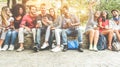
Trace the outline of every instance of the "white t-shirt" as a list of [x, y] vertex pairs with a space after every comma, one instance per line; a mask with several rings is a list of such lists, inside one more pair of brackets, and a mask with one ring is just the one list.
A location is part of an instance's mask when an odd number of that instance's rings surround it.
[[[120, 23], [118, 25], [116, 23], [112, 18], [110, 21], [109, 19], [109, 28], [112, 28], [114, 30], [120, 30]], [[119, 21], [120, 22], [120, 19]]]

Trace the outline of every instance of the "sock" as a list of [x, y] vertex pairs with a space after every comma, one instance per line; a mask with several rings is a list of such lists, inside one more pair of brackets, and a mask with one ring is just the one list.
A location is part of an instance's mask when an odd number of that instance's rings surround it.
[[92, 43], [91, 45], [90, 43], [89, 49], [93, 49]]

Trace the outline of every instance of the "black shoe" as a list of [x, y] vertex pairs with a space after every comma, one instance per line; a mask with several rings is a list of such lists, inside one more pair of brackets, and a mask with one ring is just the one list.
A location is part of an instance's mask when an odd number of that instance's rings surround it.
[[40, 51], [39, 50], [37, 46], [36, 46], [32, 49], [36, 52]]
[[68, 45], [64, 45], [63, 50], [63, 52], [66, 52], [68, 47], [66, 46]]
[[82, 50], [81, 46], [79, 46], [78, 49], [79, 52], [83, 52], [83, 48]]

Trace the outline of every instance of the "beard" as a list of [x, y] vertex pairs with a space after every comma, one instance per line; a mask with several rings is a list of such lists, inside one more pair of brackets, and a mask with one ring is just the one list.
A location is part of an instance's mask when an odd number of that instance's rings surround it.
[[114, 18], [118, 16], [119, 15], [113, 15]]

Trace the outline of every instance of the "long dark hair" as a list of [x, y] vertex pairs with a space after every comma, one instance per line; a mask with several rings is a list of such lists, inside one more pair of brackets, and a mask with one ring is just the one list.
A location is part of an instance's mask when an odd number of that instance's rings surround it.
[[25, 9], [25, 7], [21, 4], [15, 4], [17, 5], [13, 6], [12, 11], [13, 17], [16, 17], [20, 15], [19, 10], [21, 7], [23, 10], [23, 12], [21, 16], [24, 16], [26, 12]]
[[[101, 19], [102, 17], [102, 20], [104, 23], [107, 18], [108, 20], [109, 15], [108, 15], [107, 11], [102, 11], [100, 17]], [[103, 16], [103, 12], [106, 12], [107, 16], [106, 14], [106, 18]]]
[[54, 8], [50, 8], [49, 11], [49, 13], [51, 9], [52, 10], [54, 11], [54, 16], [52, 16], [53, 18], [53, 20], [55, 20], [57, 16], [56, 15], [55, 9]]

